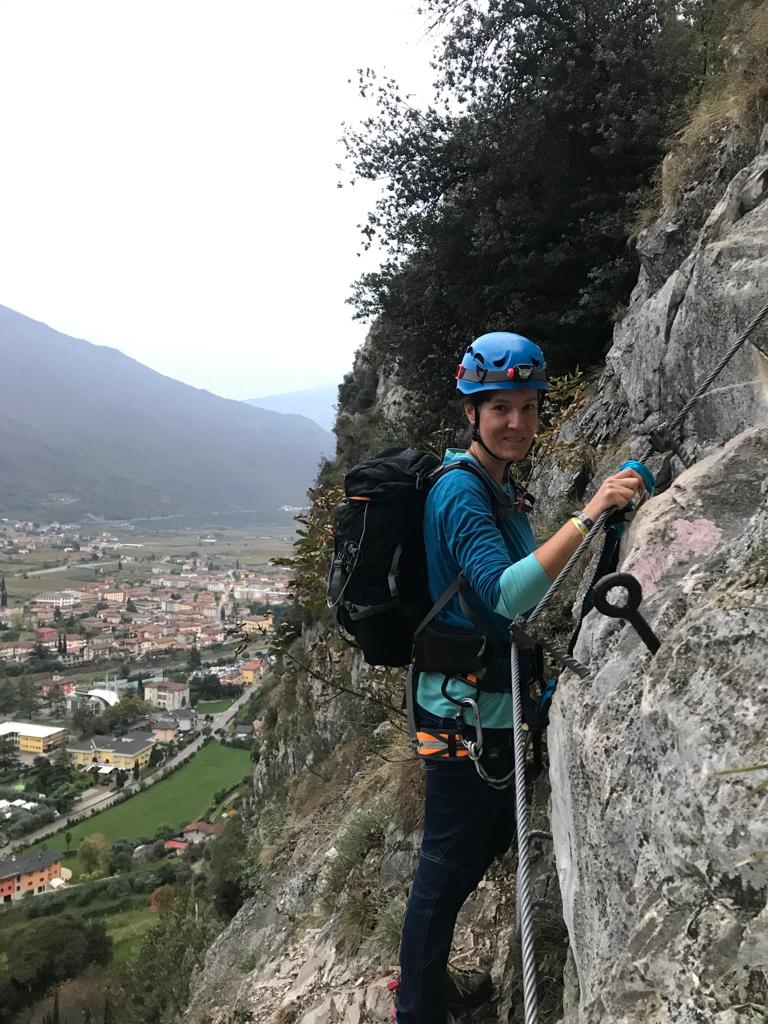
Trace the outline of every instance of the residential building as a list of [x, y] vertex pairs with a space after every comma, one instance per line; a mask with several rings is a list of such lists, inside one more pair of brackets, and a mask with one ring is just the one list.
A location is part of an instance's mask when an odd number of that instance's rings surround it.
[[194, 822], [184, 827], [183, 832], [184, 839], [190, 842], [202, 842], [210, 840], [224, 834], [224, 826], [216, 824], [210, 824], [206, 822]]
[[164, 847], [166, 850], [174, 852], [176, 856], [181, 856], [185, 853], [189, 846], [189, 842], [181, 840], [168, 840], [164, 842]]
[[9, 721], [0, 723], [0, 738], [10, 738], [19, 751], [40, 754], [44, 754], [66, 744], [68, 736], [68, 731], [62, 728], [22, 722]]
[[0, 643], [0, 660], [13, 660], [17, 662], [21, 662], [27, 659], [36, 645], [30, 641], [11, 641]]
[[62, 591], [60, 592], [46, 592], [39, 594], [35, 597], [35, 603], [39, 605], [44, 605], [54, 608], [72, 608], [81, 602], [82, 598], [82, 594], [74, 591]]
[[62, 879], [61, 853], [56, 851], [45, 851], [0, 861], [0, 900], [5, 903], [22, 899], [28, 892], [41, 893], [56, 887], [51, 884], [54, 880]]
[[179, 728], [177, 722], [172, 719], [158, 719], [152, 727], [152, 733], [157, 743], [169, 743], [175, 740], [179, 732]]
[[51, 679], [43, 681], [40, 685], [40, 693], [43, 698], [50, 698], [54, 692], [59, 692], [65, 697], [74, 693], [76, 689], [76, 681], [55, 677]]
[[257, 658], [244, 663], [241, 669], [241, 677], [244, 684], [249, 685], [253, 684], [258, 679], [260, 679], [263, 673], [263, 662]]
[[197, 726], [197, 712], [192, 708], [181, 708], [173, 711], [172, 716], [178, 727], [179, 732], [184, 733], [194, 730]]
[[144, 685], [145, 699], [155, 707], [159, 707], [168, 710], [177, 710], [190, 704], [190, 692], [188, 684], [180, 682], [170, 682], [166, 681], [154, 682], [146, 681]]
[[151, 750], [155, 743], [155, 737], [146, 733], [132, 733], [121, 737], [113, 737], [97, 735], [68, 746], [74, 764], [89, 768], [96, 764], [99, 768], [110, 767], [130, 771], [137, 765], [142, 768], [148, 764]]
[[42, 627], [35, 630], [35, 641], [46, 646], [50, 645], [55, 650], [59, 640], [59, 630], [49, 627]]

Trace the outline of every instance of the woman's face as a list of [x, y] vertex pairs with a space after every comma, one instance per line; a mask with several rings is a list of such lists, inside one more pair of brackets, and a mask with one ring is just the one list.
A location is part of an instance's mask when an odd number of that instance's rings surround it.
[[[479, 429], [484, 443], [500, 458], [513, 462], [521, 461], [526, 457], [533, 442], [538, 423], [538, 392], [533, 389], [505, 390], [493, 392], [488, 399], [479, 405], [480, 420]], [[464, 407], [469, 423], [474, 423], [475, 407], [469, 403]]]

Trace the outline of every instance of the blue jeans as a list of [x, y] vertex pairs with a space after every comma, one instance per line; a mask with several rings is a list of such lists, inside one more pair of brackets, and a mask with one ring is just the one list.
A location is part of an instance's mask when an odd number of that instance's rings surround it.
[[[424, 833], [420, 856], [405, 915], [401, 942], [397, 1018], [398, 1024], [446, 1024], [447, 1014], [444, 991], [445, 975], [458, 912], [494, 860], [509, 850], [514, 832], [514, 785], [502, 790], [492, 789], [480, 778], [471, 762], [467, 759], [459, 762], [426, 761]], [[491, 755], [482, 758], [486, 771], [496, 776], [505, 775], [513, 766], [511, 732], [504, 730], [484, 730], [485, 747]], [[424, 726], [453, 727], [453, 720], [437, 718], [418, 708], [418, 722]]]

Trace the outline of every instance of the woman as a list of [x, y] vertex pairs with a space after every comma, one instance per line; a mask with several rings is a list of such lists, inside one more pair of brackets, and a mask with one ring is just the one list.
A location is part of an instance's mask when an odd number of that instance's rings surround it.
[[[460, 701], [471, 697], [479, 710], [484, 740], [481, 764], [487, 776], [502, 781], [513, 772], [512, 701], [509, 680], [509, 621], [536, 605], [603, 509], [626, 507], [643, 481], [630, 469], [605, 479], [594, 497], [547, 541], [537, 548], [526, 514], [525, 496], [513, 484], [508, 469], [528, 455], [536, 432], [540, 407], [549, 386], [543, 353], [537, 345], [520, 335], [498, 331], [480, 337], [467, 348], [457, 372], [457, 387], [472, 434], [467, 452], [448, 450], [444, 462], [467, 461], [471, 471], [444, 472], [428, 495], [424, 523], [429, 588], [433, 602], [438, 600], [462, 572], [467, 582], [434, 618], [435, 636], [449, 638], [484, 634], [484, 669], [480, 683], [448, 675], [448, 665], [440, 664], [441, 671], [420, 671], [416, 688], [416, 725], [428, 730], [455, 729], [457, 710], [471, 733], [474, 712]], [[480, 1004], [491, 996], [491, 976], [481, 971], [459, 974], [447, 967], [457, 913], [493, 861], [510, 847], [514, 826], [514, 786], [499, 788], [483, 780], [467, 756], [448, 760], [426, 760], [424, 838], [403, 927], [396, 1021], [400, 1024], [446, 1024], [448, 1010], [460, 1011]], [[521, 677], [531, 677], [534, 670], [528, 652], [521, 652]]]

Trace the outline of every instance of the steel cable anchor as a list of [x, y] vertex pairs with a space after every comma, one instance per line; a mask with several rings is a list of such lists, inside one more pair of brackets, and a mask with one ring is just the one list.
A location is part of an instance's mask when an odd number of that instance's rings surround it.
[[[642, 596], [642, 587], [636, 577], [627, 572], [608, 574], [595, 583], [592, 590], [593, 607], [608, 617], [624, 619], [632, 625], [642, 641], [654, 655], [660, 647], [660, 642], [649, 624], [639, 612]], [[624, 589], [626, 596], [624, 604], [613, 603], [609, 600], [608, 595], [614, 589]]]

